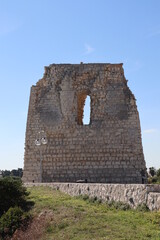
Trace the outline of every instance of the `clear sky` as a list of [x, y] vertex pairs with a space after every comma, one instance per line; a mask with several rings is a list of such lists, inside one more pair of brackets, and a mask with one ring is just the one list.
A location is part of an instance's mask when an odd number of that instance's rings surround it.
[[26, 0], [0, 0], [0, 110], [0, 169], [10, 169], [23, 167], [24, 144], [26, 123], [30, 90], [31, 85], [34, 85], [43, 75], [44, 67], [52, 63], [72, 63], [89, 62], [124, 63], [124, 69], [126, 78], [129, 86], [136, 98], [141, 122], [143, 146], [147, 167], [152, 166], [160, 169], [160, 0]]

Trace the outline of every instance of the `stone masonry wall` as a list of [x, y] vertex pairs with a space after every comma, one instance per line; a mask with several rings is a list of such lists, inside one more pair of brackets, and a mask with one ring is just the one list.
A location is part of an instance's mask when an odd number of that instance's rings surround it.
[[[30, 100], [28, 114], [25, 145], [24, 168], [24, 173], [23, 178], [24, 182], [40, 182], [42, 174], [42, 182], [75, 182], [81, 179], [87, 179], [88, 182], [111, 183], [141, 183], [145, 181], [146, 169], [142, 147], [140, 123], [135, 98], [127, 85], [127, 81], [125, 78], [122, 64], [53, 64], [45, 68], [45, 72], [43, 78], [37, 82], [37, 84], [31, 88]], [[88, 94], [91, 99], [91, 116], [89, 125], [83, 125], [82, 121], [84, 101]], [[47, 145], [35, 146], [35, 140], [39, 131], [45, 131], [48, 141]]]
[[110, 201], [121, 202], [129, 204], [132, 208], [136, 208], [139, 205], [146, 204], [149, 208], [151, 210], [160, 210], [160, 185], [134, 184], [95, 184], [89, 183], [91, 184], [73, 183], [26, 183], [25, 185], [30, 187], [35, 186], [48, 186], [55, 189], [59, 190], [72, 196], [87, 195], [90, 197], [97, 197], [97, 199], [101, 199], [103, 201]]

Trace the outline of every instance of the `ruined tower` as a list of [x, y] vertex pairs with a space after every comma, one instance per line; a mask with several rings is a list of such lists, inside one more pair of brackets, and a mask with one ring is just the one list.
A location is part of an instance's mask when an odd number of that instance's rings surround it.
[[[45, 72], [43, 78], [38, 81], [36, 85], [31, 87], [27, 124], [25, 145], [24, 168], [23, 180], [26, 182], [50, 182], [54, 181], [65, 182], [74, 182], [85, 179], [89, 182], [106, 183], [142, 183], [145, 178], [146, 170], [141, 139], [141, 133], [139, 117], [135, 98], [127, 85], [123, 69], [122, 64], [82, 64], [53, 64], [45, 68]], [[91, 100], [90, 106], [91, 110], [89, 125], [84, 125], [82, 120], [85, 100], [88, 95]], [[36, 136], [41, 133], [45, 133], [45, 139], [47, 144], [35, 144]]]

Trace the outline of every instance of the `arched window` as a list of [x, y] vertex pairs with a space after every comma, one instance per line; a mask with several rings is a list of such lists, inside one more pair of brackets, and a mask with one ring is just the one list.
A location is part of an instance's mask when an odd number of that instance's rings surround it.
[[91, 101], [90, 96], [86, 93], [80, 93], [78, 96], [78, 124], [81, 125], [89, 125], [90, 123], [91, 106]]

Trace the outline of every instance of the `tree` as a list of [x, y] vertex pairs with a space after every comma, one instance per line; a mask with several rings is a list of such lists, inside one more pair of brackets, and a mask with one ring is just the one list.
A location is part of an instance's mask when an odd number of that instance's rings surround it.
[[150, 167], [149, 169], [149, 173], [152, 177], [156, 175], [156, 169], [154, 167]]
[[23, 174], [22, 168], [17, 168], [19, 169], [13, 169], [11, 172], [11, 176], [22, 177], [22, 172]]
[[4, 170], [3, 172], [2, 170], [2, 176], [4, 177], [12, 175], [10, 174], [12, 173], [8, 170]]
[[10, 176], [20, 177], [21, 178], [23, 174], [23, 169], [21, 168], [17, 168], [19, 169], [14, 169], [10, 171], [11, 170], [2, 170], [1, 172], [3, 177]]

